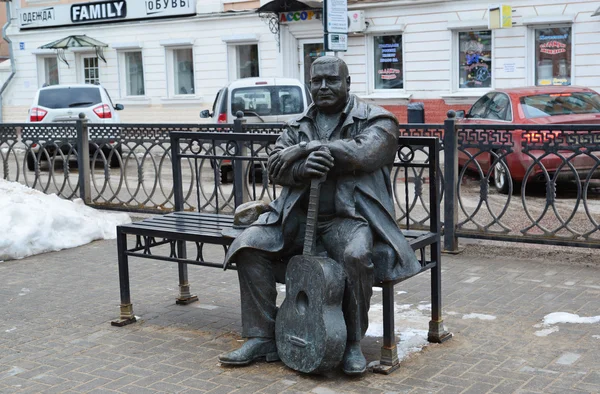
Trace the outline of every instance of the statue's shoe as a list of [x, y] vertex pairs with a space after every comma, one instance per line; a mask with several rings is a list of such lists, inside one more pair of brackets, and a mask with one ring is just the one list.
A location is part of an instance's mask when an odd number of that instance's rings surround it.
[[366, 371], [366, 359], [362, 353], [359, 341], [349, 341], [346, 346], [345, 352], [343, 358], [343, 372], [348, 375], [360, 375]]
[[219, 356], [219, 361], [223, 364], [240, 366], [249, 364], [256, 360], [265, 358], [267, 362], [279, 361], [275, 340], [272, 338], [250, 338], [238, 349], [228, 353]]

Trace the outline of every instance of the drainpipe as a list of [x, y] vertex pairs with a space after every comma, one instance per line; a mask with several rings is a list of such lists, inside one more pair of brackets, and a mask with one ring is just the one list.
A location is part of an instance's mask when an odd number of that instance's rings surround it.
[[11, 4], [8, 0], [6, 3], [7, 16], [7, 20], [6, 24], [2, 27], [2, 36], [9, 46], [9, 57], [11, 64], [11, 72], [9, 76], [4, 83], [0, 89], [0, 123], [4, 122], [2, 113], [3, 111], [2, 105], [3, 99], [3, 93], [12, 79], [16, 73], [16, 67], [14, 57], [12, 41], [7, 36], [6, 32], [11, 22], [11, 13], [10, 4]]

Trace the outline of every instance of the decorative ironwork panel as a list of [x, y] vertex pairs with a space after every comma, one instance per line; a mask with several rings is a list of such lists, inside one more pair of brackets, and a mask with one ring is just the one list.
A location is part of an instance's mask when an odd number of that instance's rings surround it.
[[459, 219], [457, 230], [458, 236], [510, 241], [600, 247], [600, 228], [596, 214], [600, 206], [600, 127], [591, 125], [471, 125], [458, 127], [459, 172], [458, 177]]
[[431, 137], [435, 137], [439, 138], [443, 148], [444, 124], [401, 124], [399, 128], [399, 136]]

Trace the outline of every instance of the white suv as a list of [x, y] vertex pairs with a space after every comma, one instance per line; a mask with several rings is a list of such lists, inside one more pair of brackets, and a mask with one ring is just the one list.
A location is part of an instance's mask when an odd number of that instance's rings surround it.
[[247, 122], [252, 123], [274, 123], [285, 122], [302, 114], [312, 101], [310, 94], [300, 80], [289, 78], [246, 78], [234, 81], [219, 91], [214, 101], [212, 111], [206, 110], [200, 112], [200, 118], [212, 118], [214, 123], [232, 123], [238, 111], [242, 111]]
[[[121, 123], [117, 111], [124, 109], [122, 104], [113, 104], [105, 88], [99, 85], [82, 84], [78, 85], [56, 85], [40, 88], [36, 94], [32, 105], [29, 111], [28, 123], [74, 122], [79, 119], [79, 114], [83, 112], [90, 123]], [[27, 169], [35, 172], [36, 163], [40, 164], [44, 161], [48, 161], [60, 151], [62, 155], [57, 156], [61, 158], [65, 157], [69, 160], [74, 160], [75, 156], [70, 154], [72, 148], [67, 144], [60, 144], [47, 142], [40, 153], [41, 145], [33, 143], [27, 155]], [[109, 143], [103, 143], [100, 148], [105, 159], [109, 162], [111, 167], [119, 167], [122, 149], [115, 140]], [[98, 149], [98, 144], [90, 142], [89, 147], [90, 156], [100, 161], [102, 157], [95, 153]]]
[[113, 105], [113, 104], [105, 88], [99, 85], [82, 84], [78, 85], [56, 85], [40, 88], [36, 94], [29, 112], [28, 122], [39, 122], [43, 123], [62, 122], [72, 122], [78, 119], [79, 114], [83, 112], [91, 123], [119, 123], [120, 119], [116, 111], [122, 110], [124, 107], [120, 104]]

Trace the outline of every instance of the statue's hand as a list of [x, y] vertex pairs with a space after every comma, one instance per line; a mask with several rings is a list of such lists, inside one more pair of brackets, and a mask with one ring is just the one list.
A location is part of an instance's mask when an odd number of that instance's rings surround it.
[[311, 152], [320, 148], [322, 144], [318, 141], [312, 141], [308, 143], [303, 143], [291, 146], [271, 155], [268, 160], [267, 164], [269, 171], [269, 175], [271, 179], [275, 179], [282, 173], [289, 169], [291, 165]]
[[334, 159], [327, 148], [310, 153], [305, 162], [301, 166], [299, 170], [298, 176], [304, 179], [315, 178], [319, 178], [327, 174], [334, 165]]

